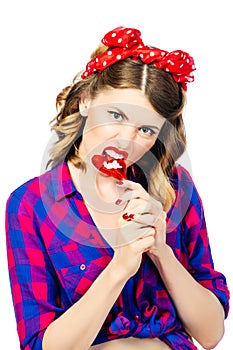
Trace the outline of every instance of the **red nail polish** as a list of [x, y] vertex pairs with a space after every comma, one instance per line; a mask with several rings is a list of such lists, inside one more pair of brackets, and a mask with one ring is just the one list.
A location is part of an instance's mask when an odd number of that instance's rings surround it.
[[119, 199], [114, 203], [117, 205], [118, 205], [123, 201]]
[[126, 213], [122, 215], [122, 218], [127, 221], [132, 221], [134, 218], [134, 214], [130, 214]]
[[116, 184], [121, 185], [123, 184], [123, 181], [120, 180], [116, 182]]

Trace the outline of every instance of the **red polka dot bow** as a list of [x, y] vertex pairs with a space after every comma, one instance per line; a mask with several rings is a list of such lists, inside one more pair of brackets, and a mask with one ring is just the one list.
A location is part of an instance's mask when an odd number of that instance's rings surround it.
[[119, 27], [107, 33], [101, 41], [104, 45], [108, 47], [108, 50], [95, 57], [87, 64], [86, 69], [81, 76], [83, 79], [91, 75], [95, 72], [101, 72], [109, 66], [121, 60], [131, 57], [134, 59], [139, 59], [146, 64], [153, 64], [158, 68], [170, 73], [175, 81], [181, 83], [184, 90], [187, 90], [187, 85], [186, 83], [194, 81], [194, 77], [192, 72], [196, 69], [195, 67], [193, 58], [187, 53], [180, 50], [169, 52], [148, 46], [145, 46], [141, 38], [141, 33], [139, 30], [132, 28]]

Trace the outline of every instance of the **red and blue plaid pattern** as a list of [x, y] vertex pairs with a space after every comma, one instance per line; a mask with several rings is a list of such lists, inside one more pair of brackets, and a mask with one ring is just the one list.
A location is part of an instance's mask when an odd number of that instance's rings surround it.
[[[12, 193], [7, 203], [6, 218], [6, 230], [9, 272], [14, 306], [21, 349], [30, 350], [42, 350], [42, 338], [47, 327], [51, 323], [82, 297], [97, 277], [108, 264], [113, 255], [113, 249], [104, 241], [94, 223], [79, 193], [73, 185], [66, 162], [47, 172], [25, 183]], [[158, 337], [175, 350], [196, 349], [186, 334], [174, 306], [152, 261], [144, 254], [141, 266], [136, 274], [128, 280], [118, 299], [117, 299], [93, 344], [97, 344], [121, 337], [133, 337], [143, 338]], [[177, 258], [198, 282], [213, 292], [221, 302], [227, 315], [229, 307], [229, 293], [224, 275], [214, 270], [201, 200], [190, 176], [184, 168], [177, 165], [170, 180], [176, 192], [176, 200], [167, 217], [167, 242], [172, 248]]]

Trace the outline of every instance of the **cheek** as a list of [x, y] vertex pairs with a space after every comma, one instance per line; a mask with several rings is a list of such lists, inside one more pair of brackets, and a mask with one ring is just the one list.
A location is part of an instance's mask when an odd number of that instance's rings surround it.
[[85, 129], [83, 135], [83, 144], [86, 150], [86, 151], [91, 152], [94, 150], [97, 152], [98, 147], [102, 147], [103, 144], [107, 141], [113, 137], [115, 132], [113, 127], [109, 125], [104, 125], [100, 126], [92, 125], [89, 124]]
[[149, 151], [156, 141], [156, 138], [153, 137], [153, 139], [145, 140], [142, 141], [140, 147], [141, 152], [143, 152], [143, 154], [144, 154]]
[[105, 138], [110, 137], [116, 134], [116, 130], [117, 128], [115, 124], [107, 123], [106, 123], [102, 125], [97, 127], [96, 130], [96, 134], [97, 134], [103, 138], [101, 139]]
[[154, 144], [155, 142], [154, 138], [152, 142], [152, 140], [143, 140], [143, 143], [140, 139], [140, 144], [139, 142], [134, 145], [134, 155], [135, 161], [138, 160], [146, 154], [151, 148]]
[[84, 132], [88, 137], [101, 137], [101, 139], [105, 138], [105, 136], [111, 135], [115, 133], [116, 125], [114, 124], [109, 123], [105, 122], [93, 122], [89, 121], [86, 125]]

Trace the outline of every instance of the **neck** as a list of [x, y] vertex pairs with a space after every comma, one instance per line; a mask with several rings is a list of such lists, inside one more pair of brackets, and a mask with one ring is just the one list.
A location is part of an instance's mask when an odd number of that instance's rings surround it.
[[106, 201], [110, 201], [111, 202], [116, 200], [117, 196], [116, 186], [116, 182], [117, 180], [111, 177], [102, 175], [98, 173], [96, 177], [96, 189], [101, 198]]
[[94, 194], [98, 196], [100, 200], [107, 202], [113, 202], [117, 199], [116, 182], [117, 180], [109, 176], [102, 174], [94, 169], [94, 168], [87, 165], [86, 168], [86, 173], [75, 167], [69, 160], [68, 165], [72, 179], [77, 190], [81, 193], [84, 198], [88, 195]]

